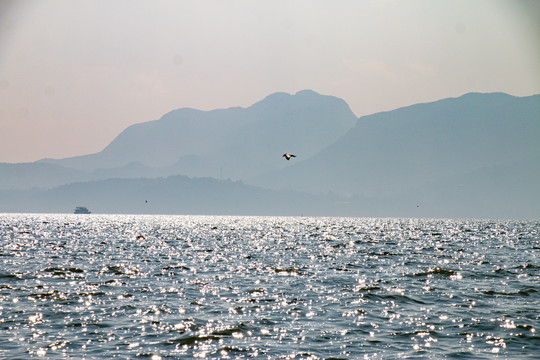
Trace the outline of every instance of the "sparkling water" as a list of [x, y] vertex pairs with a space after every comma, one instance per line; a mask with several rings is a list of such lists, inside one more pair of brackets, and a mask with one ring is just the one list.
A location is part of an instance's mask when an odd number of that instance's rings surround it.
[[462, 359], [527, 359], [540, 357], [540, 222], [528, 221], [265, 217], [71, 215], [0, 214], [0, 359], [52, 358], [136, 358], [161, 359], [208, 358], [315, 359], [334, 358], [355, 359]]

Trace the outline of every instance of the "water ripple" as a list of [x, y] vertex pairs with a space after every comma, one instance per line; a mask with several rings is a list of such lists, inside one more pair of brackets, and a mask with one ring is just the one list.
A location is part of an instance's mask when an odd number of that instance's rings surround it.
[[86, 358], [282, 358], [453, 359], [529, 358], [540, 351], [539, 327], [540, 289], [540, 227], [538, 222], [449, 220], [319, 218], [167, 216], [0, 215], [0, 358]]

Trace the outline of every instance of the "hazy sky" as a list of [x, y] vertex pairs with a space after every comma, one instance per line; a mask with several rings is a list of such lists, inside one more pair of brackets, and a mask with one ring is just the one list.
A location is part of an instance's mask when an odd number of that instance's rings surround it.
[[357, 116], [476, 91], [487, 92], [501, 91], [520, 96], [540, 93], [540, 1], [455, 0], [451, 1], [333, 0], [323, 1], [291, 0], [225, 1], [81, 0], [38, 1], [0, 1], [0, 162], [34, 161], [46, 157], [60, 158], [97, 152], [103, 149], [118, 133], [131, 124], [156, 119], [175, 108], [190, 107], [206, 110], [236, 106], [247, 107], [276, 91], [293, 93], [306, 88], [343, 98]]

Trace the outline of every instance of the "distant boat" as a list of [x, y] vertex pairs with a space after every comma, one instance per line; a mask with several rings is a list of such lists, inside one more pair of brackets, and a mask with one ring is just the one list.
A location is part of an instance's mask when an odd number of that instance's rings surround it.
[[89, 208], [83, 207], [76, 207], [74, 211], [74, 214], [91, 214], [91, 212], [87, 209]]
[[286, 153], [281, 156], [286, 158], [286, 160], [290, 160], [291, 157], [295, 157], [297, 156], [289, 153]]

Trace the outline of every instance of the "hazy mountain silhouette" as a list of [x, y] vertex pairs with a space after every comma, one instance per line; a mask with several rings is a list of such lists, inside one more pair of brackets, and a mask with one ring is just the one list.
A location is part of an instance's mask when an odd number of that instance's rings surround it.
[[[506, 167], [525, 162], [531, 167], [540, 168], [540, 163], [534, 160], [540, 155], [540, 95], [520, 98], [500, 93], [486, 94], [470, 93], [458, 98], [451, 98], [425, 104], [419, 104], [387, 112], [361, 117], [355, 127], [333, 144], [311, 158], [284, 169], [250, 180], [251, 184], [276, 189], [292, 189], [320, 193], [331, 191], [342, 194], [390, 196], [403, 194], [428, 184], [446, 184], [449, 178], [456, 179], [456, 186], [468, 186], [467, 177], [474, 172], [478, 173], [487, 168]], [[491, 173], [489, 177], [502, 175]]]
[[36, 187], [47, 188], [53, 187], [58, 185], [80, 181], [84, 181], [89, 179], [89, 173], [82, 171], [68, 168], [52, 164], [36, 163], [20, 163], [16, 164], [0, 163], [0, 189], [28, 189]]
[[332, 196], [314, 196], [309, 194], [287, 191], [273, 191], [243, 184], [242, 182], [229, 180], [223, 181], [211, 178], [191, 178], [184, 176], [173, 176], [168, 178], [148, 179], [112, 179], [63, 185], [52, 189], [14, 190], [0, 190], [0, 212], [47, 212], [70, 213], [78, 206], [86, 206], [94, 213], [165, 214], [199, 214], [264, 215], [322, 215], [339, 208], [339, 198]]
[[50, 163], [70, 168], [88, 171], [124, 166], [134, 161], [150, 167], [173, 167], [181, 174], [193, 176], [207, 176], [240, 179], [258, 175], [271, 169], [278, 169], [285, 166], [280, 157], [284, 149], [301, 153], [306, 157], [313, 155], [336, 140], [356, 124], [357, 119], [343, 100], [330, 96], [323, 96], [309, 90], [303, 90], [294, 95], [276, 93], [247, 108], [240, 107], [210, 111], [202, 111], [184, 108], [170, 112], [158, 120], [138, 124], [128, 127], [109, 145], [102, 151], [96, 154], [58, 160], [44, 159], [41, 163]]
[[[540, 96], [516, 97], [500, 93], [484, 94], [473, 93], [425, 104], [419, 104], [355, 119], [343, 100], [309, 91], [302, 91], [294, 95], [276, 93], [247, 108], [233, 108], [206, 112], [190, 109], [175, 110], [158, 120], [134, 125], [128, 128], [100, 153], [79, 157], [26, 164], [0, 164], [0, 208], [2, 212], [70, 212], [77, 206], [89, 206], [93, 212], [205, 214], [394, 216], [433, 217], [540, 218]], [[298, 156], [286, 162], [281, 155], [286, 151]], [[221, 181], [217, 179], [239, 179], [243, 181]]]
[[[521, 174], [517, 181], [510, 175], [500, 177], [500, 169], [488, 169], [492, 184], [485, 185], [486, 173], [471, 173], [469, 181], [473, 186], [456, 188], [453, 181], [443, 184], [428, 184], [421, 190], [389, 197], [381, 196], [359, 196], [345, 197], [330, 193], [317, 195], [287, 190], [270, 190], [244, 184], [240, 181], [220, 180], [209, 178], [192, 178], [181, 176], [152, 179], [112, 179], [70, 184], [50, 189], [14, 190], [0, 190], [0, 212], [45, 212], [70, 213], [78, 206], [86, 206], [94, 213], [157, 214], [267, 215], [386, 217], [490, 218], [501, 218], [532, 219], [540, 217], [540, 198], [537, 194], [528, 194], [526, 189], [532, 186], [533, 179], [540, 177], [540, 172], [529, 166], [524, 169], [517, 167], [503, 173], [510, 174], [516, 171]], [[510, 182], [510, 191], [492, 193], [492, 185], [508, 188]]]
[[24, 163], [14, 164], [0, 163], [0, 189], [7, 189], [20, 190], [36, 188], [41, 188], [45, 189], [76, 182], [81, 182], [101, 180], [112, 178], [139, 178], [144, 177], [148, 178], [165, 177], [187, 170], [196, 174], [201, 162], [196, 161], [197, 156], [186, 156], [171, 166], [159, 167], [151, 167], [143, 165], [138, 162], [132, 162], [124, 166], [112, 168], [98, 169], [91, 171], [78, 170], [58, 165], [40, 162], [32, 163]]

